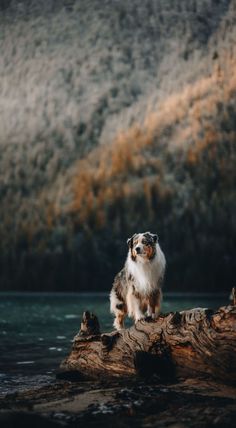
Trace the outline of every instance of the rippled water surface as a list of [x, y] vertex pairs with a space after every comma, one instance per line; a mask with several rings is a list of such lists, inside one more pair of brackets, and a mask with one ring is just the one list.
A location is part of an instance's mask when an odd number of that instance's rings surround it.
[[[109, 300], [108, 295], [100, 294], [92, 294], [88, 295], [74, 294], [0, 294], [0, 393], [21, 388], [25, 388], [48, 381], [53, 377], [61, 361], [68, 353], [71, 347], [71, 342], [75, 334], [79, 331], [81, 317], [84, 310], [93, 311], [99, 318], [102, 332], [112, 330], [112, 317], [109, 312]], [[189, 309], [193, 307], [208, 307], [215, 308], [228, 303], [227, 296], [188, 296], [180, 295], [176, 296], [166, 294], [163, 299], [162, 312]]]

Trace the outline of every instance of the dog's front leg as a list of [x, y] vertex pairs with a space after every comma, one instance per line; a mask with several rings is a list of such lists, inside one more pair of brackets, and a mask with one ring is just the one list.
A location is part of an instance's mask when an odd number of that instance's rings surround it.
[[160, 312], [162, 297], [162, 293], [160, 289], [158, 289], [150, 298], [148, 306], [148, 315], [155, 319], [159, 316]]
[[134, 295], [133, 291], [129, 291], [127, 295], [127, 305], [128, 313], [129, 317], [132, 317], [135, 321], [136, 322], [142, 319], [144, 319], [144, 315], [140, 307], [140, 299]]
[[149, 319], [153, 318], [151, 319], [156, 319], [158, 316], [160, 312], [160, 307], [158, 304], [157, 306], [153, 305], [148, 305], [147, 316]]
[[124, 328], [124, 324], [125, 312], [119, 311], [118, 310], [115, 314], [115, 319], [113, 325], [117, 330], [120, 330]]
[[152, 307], [149, 305], [151, 304], [148, 304], [147, 313], [147, 317], [152, 317], [152, 312], [153, 314]]

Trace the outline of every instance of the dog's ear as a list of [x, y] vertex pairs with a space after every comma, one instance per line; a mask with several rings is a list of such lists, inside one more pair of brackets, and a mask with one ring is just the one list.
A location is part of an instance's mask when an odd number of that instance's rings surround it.
[[158, 235], [156, 234], [152, 234], [152, 236], [154, 243], [158, 242]]
[[135, 233], [132, 237], [127, 240], [127, 243], [130, 249], [131, 248], [133, 247], [133, 240], [136, 235]]
[[129, 248], [132, 248], [133, 244], [133, 237], [132, 237], [128, 239], [127, 242]]
[[158, 240], [158, 235], [156, 234], [154, 234], [150, 232], [145, 232], [144, 235], [145, 236], [150, 239], [151, 238], [155, 244]]

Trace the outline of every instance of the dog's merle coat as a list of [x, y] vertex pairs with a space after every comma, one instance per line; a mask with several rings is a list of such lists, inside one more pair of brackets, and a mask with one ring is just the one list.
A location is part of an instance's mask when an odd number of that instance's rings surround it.
[[166, 262], [165, 257], [158, 243], [157, 235], [147, 232], [133, 235], [127, 242], [129, 247], [127, 259], [123, 269], [116, 275], [110, 295], [111, 311], [115, 315], [114, 328], [121, 329], [124, 325], [124, 319], [126, 315], [130, 316], [136, 321], [145, 317], [146, 314], [153, 317], [157, 316], [160, 310], [160, 305], [162, 296], [161, 287], [164, 275]]

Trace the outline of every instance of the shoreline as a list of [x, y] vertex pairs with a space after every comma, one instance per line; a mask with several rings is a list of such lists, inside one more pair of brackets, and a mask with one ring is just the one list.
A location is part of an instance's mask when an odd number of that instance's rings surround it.
[[[34, 291], [0, 291], [0, 297], [41, 297], [73, 297], [75, 296], [84, 298], [89, 297], [104, 297], [109, 298], [110, 291], [89, 292], [81, 291], [74, 292], [68, 291], [69, 292], [53, 291], [46, 292]], [[165, 291], [165, 296], [168, 298], [186, 299], [193, 298], [198, 298], [215, 299], [224, 298], [229, 300], [230, 292], [225, 291], [221, 292], [201, 292], [203, 291], [198, 292], [192, 291], [194, 292], [183, 292]]]
[[212, 426], [221, 427], [225, 426], [233, 428], [235, 424], [236, 404], [236, 387], [223, 385], [218, 383], [191, 379], [169, 384], [160, 383], [158, 378], [153, 377], [145, 380], [140, 378], [126, 380], [82, 381], [72, 381], [55, 379], [51, 384], [40, 387], [33, 387], [25, 391], [7, 394], [0, 399], [0, 427], [23, 427], [41, 426], [42, 422], [44, 427], [52, 428], [58, 426], [75, 427], [79, 423], [85, 423], [89, 428], [100, 424], [104, 426], [123, 427], [141, 426], [170, 427], [205, 427]]

